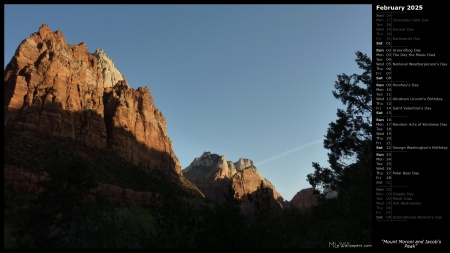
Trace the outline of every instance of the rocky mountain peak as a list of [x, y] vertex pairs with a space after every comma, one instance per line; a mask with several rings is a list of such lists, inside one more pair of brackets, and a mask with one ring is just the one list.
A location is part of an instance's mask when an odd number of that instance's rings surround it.
[[113, 60], [109, 57], [107, 55], [103, 49], [99, 48], [92, 54], [97, 57], [97, 63], [99, 68], [101, 69], [103, 78], [103, 88], [112, 87], [120, 81], [125, 80], [125, 78], [121, 72], [115, 67]]
[[184, 175], [188, 174], [193, 175], [197, 173], [197, 170], [201, 170], [203, 175], [201, 176], [204, 178], [214, 177], [215, 178], [220, 178], [227, 177], [230, 172], [228, 168], [228, 164], [226, 160], [225, 156], [222, 156], [206, 151], [199, 157], [195, 158], [191, 164], [182, 171]]
[[168, 137], [165, 119], [161, 112], [156, 108], [149, 89], [145, 88], [131, 89], [119, 70], [115, 67], [112, 59], [101, 49], [92, 54], [87, 50], [86, 43], [68, 44], [61, 31], [52, 32], [48, 25], [43, 24], [37, 32], [31, 34], [29, 38], [22, 41], [4, 72], [4, 129], [14, 130], [24, 135], [44, 136], [48, 135], [72, 139], [96, 148], [111, 148], [125, 160], [148, 169], [158, 169], [181, 173], [181, 166], [173, 151], [172, 144]]
[[46, 38], [47, 34], [49, 34], [51, 31], [50, 27], [46, 24], [42, 24], [41, 27], [40, 27], [38, 32], [41, 38], [44, 39]]
[[253, 165], [253, 161], [249, 159], [241, 158], [236, 162], [234, 164], [237, 171], [242, 171], [247, 168], [250, 167], [254, 167]]
[[[212, 154], [213, 156], [213, 154], [210, 153], [212, 152], [206, 151], [199, 157], [202, 158], [206, 158], [211, 156]], [[215, 153], [214, 156], [215, 155], [216, 155]]]
[[275, 200], [283, 201], [281, 195], [276, 191], [274, 186], [266, 179], [261, 174], [254, 165], [252, 160], [241, 158], [236, 162], [226, 161], [226, 157], [208, 152], [204, 152], [200, 157], [194, 159], [190, 165], [182, 171], [184, 176], [194, 183], [204, 193], [205, 197], [215, 201], [220, 201], [222, 200], [230, 185], [234, 188], [239, 197], [255, 192], [262, 182], [264, 186], [266, 186], [272, 189], [272, 193]]

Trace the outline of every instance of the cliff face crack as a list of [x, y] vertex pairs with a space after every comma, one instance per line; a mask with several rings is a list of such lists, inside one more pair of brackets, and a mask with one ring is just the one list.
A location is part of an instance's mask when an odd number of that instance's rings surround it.
[[[144, 104], [142, 94], [138, 94], [140, 95], [137, 97], [138, 106], [137, 111], [142, 122], [143, 122], [142, 127], [143, 125], [143, 132], [146, 133], [146, 126], [145, 122], [147, 119], [145, 117], [144, 112], [143, 114]], [[144, 141], [147, 141], [146, 136], [144, 133]]]
[[78, 95], [80, 99], [80, 107], [83, 108], [83, 103], [81, 93], [80, 86], [78, 83], [77, 86]]
[[245, 191], [244, 176], [244, 173], [242, 173], [242, 177], [239, 179], [241, 179], [241, 183], [242, 191], [245, 193], [243, 194], [247, 193]]
[[49, 89], [45, 88], [44, 90], [45, 90], [44, 94], [41, 97], [41, 105], [39, 113], [41, 116], [44, 110], [45, 103], [48, 95]]
[[[8, 106], [8, 105], [11, 101], [11, 100], [14, 95], [14, 93], [18, 79], [19, 78], [16, 78], [21, 76], [25, 79], [27, 89], [28, 93], [24, 95], [22, 105], [19, 110], [18, 115], [21, 116], [24, 109], [27, 105], [30, 106], [34, 101], [34, 97], [37, 93], [37, 89], [36, 87], [33, 96], [30, 100], [30, 93], [29, 95], [30, 87], [31, 76], [28, 69], [28, 65], [19, 71], [17, 75], [11, 75], [7, 80], [5, 74], [5, 85], [8, 89], [5, 89], [5, 97], [4, 106]], [[11, 63], [6, 67], [10, 67], [15, 70], [18, 68], [17, 64]], [[8, 120], [8, 117], [4, 117], [4, 125], [6, 125]]]
[[114, 97], [114, 91], [109, 91], [109, 93], [106, 89], [103, 94], [104, 114], [104, 119], [106, 130], [107, 145], [111, 145], [114, 139], [114, 114], [119, 104], [119, 100]]
[[[43, 60], [44, 58], [48, 57], [48, 53], [46, 49], [42, 54], [40, 54], [38, 58], [34, 63], [34, 67], [37, 69]], [[40, 49], [39, 46], [38, 49]]]

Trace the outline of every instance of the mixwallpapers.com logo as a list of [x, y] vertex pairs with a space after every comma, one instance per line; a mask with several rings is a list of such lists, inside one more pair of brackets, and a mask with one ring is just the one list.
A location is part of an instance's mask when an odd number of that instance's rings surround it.
[[329, 242], [328, 245], [329, 248], [360, 248], [364, 248], [373, 247], [369, 244], [364, 245], [360, 244], [350, 244], [350, 242]]
[[329, 248], [345, 248], [349, 247], [350, 243], [348, 242], [329, 242]]

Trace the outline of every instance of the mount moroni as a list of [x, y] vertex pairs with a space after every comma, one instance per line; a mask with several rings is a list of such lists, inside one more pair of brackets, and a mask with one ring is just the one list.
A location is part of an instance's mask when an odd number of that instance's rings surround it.
[[126, 160], [134, 164], [150, 169], [159, 169], [179, 173], [181, 172], [180, 164], [172, 149], [172, 144], [166, 133], [165, 119], [162, 114], [155, 106], [149, 88], [130, 89], [125, 79], [102, 50], [98, 50], [93, 54], [88, 52], [85, 43], [69, 45], [60, 31], [52, 32], [47, 25], [42, 25], [38, 33], [34, 33], [20, 44], [15, 55], [5, 70], [4, 82], [5, 100], [5, 128], [31, 132], [72, 139], [92, 147], [101, 148], [110, 147]]
[[[240, 159], [234, 163], [219, 155], [206, 152], [182, 170], [167, 132], [165, 117], [155, 106], [149, 87], [130, 88], [125, 78], [102, 49], [98, 49], [93, 53], [89, 53], [84, 42], [77, 45], [68, 44], [60, 30], [53, 32], [44, 23], [38, 31], [22, 41], [4, 72], [4, 141], [5, 159], [4, 167], [5, 211], [5, 230], [11, 239], [10, 244], [20, 247], [76, 247], [81, 244], [90, 247], [127, 247], [131, 244], [128, 231], [121, 226], [133, 226], [126, 217], [132, 216], [135, 220], [147, 217], [145, 239], [139, 241], [139, 247], [169, 247], [168, 242], [174, 243], [172, 236], [203, 238], [204, 244], [186, 239], [173, 245], [182, 246], [188, 242], [194, 245], [217, 245], [200, 236], [205, 231], [216, 221], [206, 222], [229, 203], [230, 190], [235, 192], [232, 198], [243, 207], [234, 217], [241, 212], [246, 215], [260, 212], [263, 204], [267, 204], [264, 210], [280, 209], [305, 211], [317, 202], [311, 188], [300, 191], [290, 202], [285, 201], [270, 182], [264, 178], [249, 159]], [[105, 232], [101, 228], [118, 233], [104, 238], [97, 234]], [[212, 212], [209, 202], [219, 206]], [[207, 215], [198, 215], [199, 210], [206, 210]], [[92, 232], [99, 241], [92, 241]], [[184, 219], [172, 220], [186, 214]], [[117, 228], [121, 218], [126, 220]], [[130, 211], [133, 205], [138, 211]]]

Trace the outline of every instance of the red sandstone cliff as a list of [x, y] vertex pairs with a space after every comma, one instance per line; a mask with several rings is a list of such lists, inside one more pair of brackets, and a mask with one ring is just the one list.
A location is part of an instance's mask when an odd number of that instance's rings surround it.
[[253, 193], [258, 189], [262, 180], [263, 186], [270, 188], [269, 191], [274, 200], [278, 202], [280, 207], [282, 206], [283, 200], [282, 196], [276, 191], [274, 186], [266, 179], [261, 174], [249, 159], [240, 159], [236, 162], [226, 161], [225, 156], [222, 156], [208, 152], [204, 152], [201, 157], [195, 158], [193, 162], [186, 168], [183, 171], [184, 176], [194, 183], [202, 191], [206, 198], [219, 202], [223, 200], [229, 186], [233, 187], [239, 198], [245, 197], [244, 195]]
[[25, 134], [49, 135], [69, 138], [97, 148], [110, 148], [116, 151], [123, 159], [148, 169], [158, 169], [175, 172], [181, 174], [180, 164], [172, 149], [172, 144], [167, 135], [166, 123], [163, 114], [155, 107], [149, 88], [131, 89], [126, 80], [102, 50], [98, 50], [93, 54], [88, 51], [84, 42], [77, 45], [69, 45], [60, 31], [52, 32], [45, 23], [39, 30], [21, 43], [4, 72], [4, 127]]

